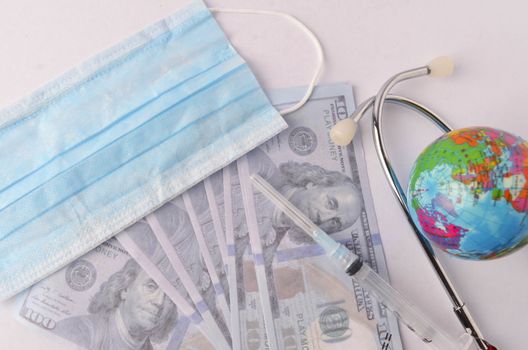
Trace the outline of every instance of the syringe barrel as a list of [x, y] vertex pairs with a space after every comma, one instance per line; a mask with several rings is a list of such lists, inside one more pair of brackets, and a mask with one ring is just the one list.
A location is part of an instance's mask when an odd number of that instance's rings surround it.
[[432, 321], [407, 299], [403, 297], [400, 293], [393, 288], [366, 264], [363, 264], [361, 268], [352, 276], [361, 286], [373, 294], [376, 299], [383, 304], [397, 316], [405, 325], [419, 336], [426, 343], [433, 349], [442, 350], [463, 350], [468, 349], [470, 345], [463, 341], [462, 339], [456, 340], [446, 334]]

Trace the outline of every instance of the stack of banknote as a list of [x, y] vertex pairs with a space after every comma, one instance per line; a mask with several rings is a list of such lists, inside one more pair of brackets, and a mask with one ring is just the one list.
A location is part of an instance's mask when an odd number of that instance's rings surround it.
[[[289, 128], [227, 167], [217, 172], [90, 252], [31, 288], [21, 299], [16, 316], [28, 324], [69, 340], [78, 347], [90, 349], [253, 349], [402, 349], [396, 319], [325, 257], [322, 250], [252, 186], [248, 176], [258, 173], [324, 230], [357, 254], [383, 277], [388, 278], [381, 241], [374, 213], [360, 136], [347, 148], [336, 146], [329, 137], [330, 128], [354, 109], [351, 86], [342, 84], [319, 87], [304, 108], [285, 117]], [[304, 89], [294, 88], [270, 92], [270, 99], [278, 109], [292, 104], [302, 97]]]

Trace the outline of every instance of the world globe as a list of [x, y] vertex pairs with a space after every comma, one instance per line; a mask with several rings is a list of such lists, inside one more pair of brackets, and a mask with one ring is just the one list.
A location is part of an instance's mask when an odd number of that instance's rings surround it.
[[407, 195], [408, 206], [412, 219], [423, 235], [434, 245], [449, 253], [459, 257], [474, 260], [490, 259], [505, 255], [521, 247], [528, 242], [528, 143], [521, 138], [501, 130], [483, 127], [473, 127], [453, 131], [445, 134], [427, 147], [420, 155], [412, 168]]

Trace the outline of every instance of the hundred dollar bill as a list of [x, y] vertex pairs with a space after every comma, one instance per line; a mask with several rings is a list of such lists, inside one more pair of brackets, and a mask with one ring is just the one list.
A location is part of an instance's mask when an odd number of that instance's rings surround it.
[[203, 326], [210, 341], [215, 344], [220, 348], [226, 349], [230, 348], [229, 341], [225, 334], [220, 328], [214, 314], [205, 302], [196, 287], [192, 278], [182, 266], [173, 266], [172, 260], [163, 247], [164, 242], [159, 240], [146, 220], [141, 220], [127, 229], [116, 237], [120, 243], [128, 250], [130, 254], [156, 281], [159, 285], [179, 307], [190, 313], [199, 315], [198, 320], [203, 320]]
[[[253, 196], [251, 184], [244, 179], [249, 179], [249, 171], [247, 163], [247, 158], [244, 156], [236, 162], [240, 180], [242, 196], [248, 230], [247, 234], [251, 251], [251, 257], [254, 263], [252, 267], [255, 271], [255, 276], [257, 283], [257, 287], [259, 291], [261, 308], [269, 344], [272, 349], [284, 348], [284, 335], [277, 335], [282, 329], [275, 324], [274, 318], [279, 317], [278, 309], [276, 313], [272, 312], [271, 298], [268, 292], [273, 286], [266, 276], [267, 271], [264, 269], [263, 250], [259, 235], [255, 205], [252, 196]], [[244, 244], [249, 244], [246, 239]]]
[[[231, 344], [231, 337], [227, 321], [229, 314], [227, 309], [225, 317], [218, 307], [224, 295], [217, 295], [202, 254], [200, 250], [200, 244], [194, 231], [193, 224], [182, 197], [177, 197], [146, 217], [147, 221], [173, 267], [201, 315], [206, 320], [212, 317], [227, 341]], [[187, 200], [191, 199], [186, 195]], [[199, 225], [195, 227], [200, 229]]]
[[[332, 294], [312, 284], [304, 266], [309, 263], [322, 269], [330, 263], [323, 255], [323, 251], [311, 239], [260, 193], [253, 190], [249, 178], [250, 174], [257, 173], [283, 194], [323, 230], [352, 250], [383, 277], [388, 278], [381, 241], [370, 195], [365, 163], [360, 138], [356, 137], [353, 144], [346, 148], [335, 145], [329, 137], [329, 131], [336, 122], [348, 116], [354, 107], [351, 88], [345, 85], [334, 85], [317, 89], [309, 102], [298, 111], [287, 116], [289, 128], [237, 161], [249, 232], [249, 242], [254, 257], [256, 273], [263, 311], [267, 329], [275, 327], [280, 349], [319, 349], [318, 340], [326, 337], [334, 344], [349, 338], [342, 328], [351, 317], [351, 312], [359, 312], [367, 320], [375, 320], [378, 344], [381, 349], [402, 349], [397, 323], [395, 317], [349, 279], [344, 280], [350, 291], [354, 291], [354, 298]], [[298, 100], [295, 89], [272, 94], [272, 102], [276, 105], [290, 104]], [[322, 333], [303, 331], [319, 319], [320, 326], [329, 312], [342, 321], [319, 329]]]
[[226, 274], [228, 273], [227, 264], [227, 247], [225, 235], [225, 220], [223, 204], [224, 193], [223, 190], [223, 170], [220, 170], [204, 180], [204, 185], [211, 216], [215, 230], [217, 240], [220, 250], [223, 262], [224, 262], [224, 270]]
[[196, 323], [168, 298], [155, 281], [150, 277], [115, 239], [111, 239], [52, 275], [31, 287], [22, 301], [17, 318], [40, 329], [64, 338], [81, 348], [103, 350], [128, 349], [214, 349], [200, 331]]
[[244, 349], [253, 350], [270, 349], [265, 328], [253, 263], [248, 243], [248, 235], [236, 162], [223, 169], [224, 199], [218, 206], [225, 208], [225, 229], [227, 249], [228, 275], [231, 317], [231, 325], [233, 344], [233, 349]]
[[222, 313], [225, 320], [230, 320], [228, 301], [228, 291], [227, 278], [224, 266], [220, 244], [217, 238], [216, 228], [211, 215], [212, 211], [206, 195], [206, 190], [203, 182], [196, 185], [184, 193], [182, 197], [194, 231], [200, 250], [202, 256], [212, 281], [214, 290], [217, 296], [218, 306]]

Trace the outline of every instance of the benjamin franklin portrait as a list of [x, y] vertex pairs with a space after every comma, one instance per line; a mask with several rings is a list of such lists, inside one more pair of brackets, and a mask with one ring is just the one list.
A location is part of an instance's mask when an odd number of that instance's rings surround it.
[[175, 326], [178, 318], [176, 307], [157, 285], [140, 267], [134, 260], [129, 259], [122, 269], [110, 276], [108, 280], [102, 283], [99, 290], [92, 298], [88, 308], [89, 315], [68, 318], [58, 322], [54, 332], [87, 349], [108, 350], [149, 350], [155, 348], [153, 344], [165, 342]]

